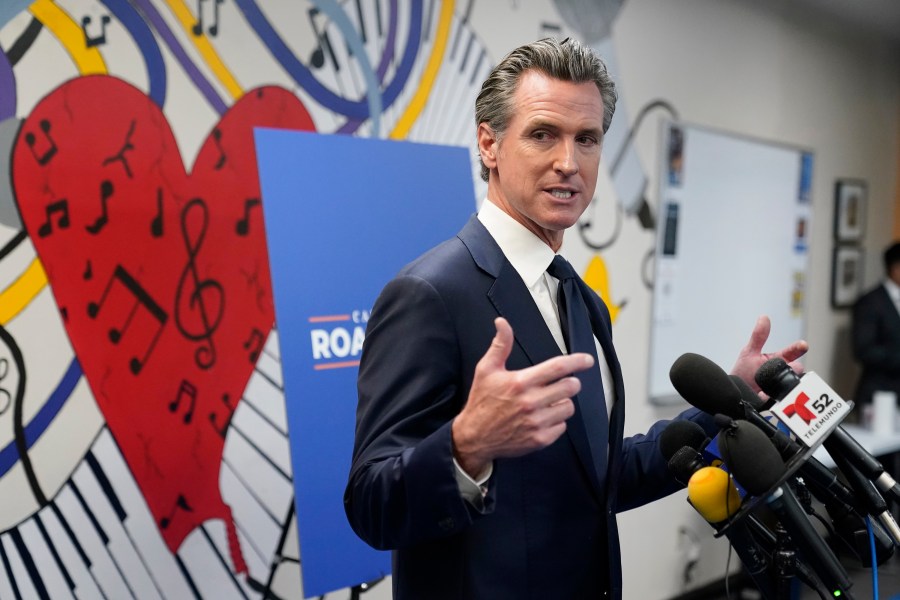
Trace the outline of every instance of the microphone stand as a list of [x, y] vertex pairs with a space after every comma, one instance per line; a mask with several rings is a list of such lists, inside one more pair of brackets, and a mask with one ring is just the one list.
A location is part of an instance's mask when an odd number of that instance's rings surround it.
[[772, 560], [775, 570], [775, 576], [776, 600], [791, 600], [794, 596], [792, 591], [794, 576], [819, 594], [820, 598], [824, 600], [828, 598], [827, 591], [818, 579], [797, 556], [796, 552], [790, 542], [790, 538], [780, 522], [776, 522], [774, 527], [776, 540], [776, 545], [772, 555]]
[[351, 587], [350, 590], [350, 596], [349, 600], [361, 600], [361, 594], [368, 591], [374, 587], [379, 582], [383, 581], [384, 577], [382, 577], [375, 580], [369, 582], [365, 582]]

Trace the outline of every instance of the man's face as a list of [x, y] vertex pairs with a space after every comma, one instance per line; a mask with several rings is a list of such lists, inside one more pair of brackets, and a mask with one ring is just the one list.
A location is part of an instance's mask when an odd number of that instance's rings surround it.
[[484, 122], [478, 126], [478, 139], [482, 160], [489, 169], [488, 198], [557, 251], [561, 245], [564, 231], [575, 224], [592, 199], [597, 181], [602, 139], [603, 106], [600, 92], [593, 82], [575, 83], [555, 79], [535, 70], [529, 70], [522, 74], [514, 96], [514, 111], [501, 140]]

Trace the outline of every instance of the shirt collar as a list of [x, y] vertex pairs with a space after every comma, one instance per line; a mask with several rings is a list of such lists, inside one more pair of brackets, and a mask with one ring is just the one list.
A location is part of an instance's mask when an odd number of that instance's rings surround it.
[[884, 279], [884, 286], [892, 300], [896, 303], [900, 303], [900, 286], [889, 278]]
[[487, 199], [483, 202], [477, 217], [497, 243], [503, 253], [528, 287], [533, 286], [541, 277], [554, 258], [555, 254], [549, 246], [525, 227], [492, 202]]

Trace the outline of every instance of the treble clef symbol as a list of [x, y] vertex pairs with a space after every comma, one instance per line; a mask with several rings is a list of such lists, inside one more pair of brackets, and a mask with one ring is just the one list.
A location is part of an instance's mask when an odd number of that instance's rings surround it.
[[[216, 352], [212, 337], [221, 322], [224, 311], [224, 291], [222, 286], [217, 280], [209, 278], [205, 279], [200, 278], [195, 260], [201, 247], [208, 227], [209, 217], [207, 208], [201, 198], [195, 198], [187, 203], [181, 214], [181, 228], [188, 256], [188, 260], [180, 279], [176, 293], [175, 318], [178, 329], [188, 340], [203, 342], [194, 355], [197, 365], [202, 369], [209, 369], [216, 362]], [[200, 215], [200, 228], [193, 240], [188, 230], [189, 214], [192, 210]], [[188, 298], [187, 307], [183, 306], [185, 286], [189, 279], [192, 286]], [[187, 309], [187, 313], [194, 315], [188, 324], [182, 312], [183, 307]], [[197, 324], [196, 315], [201, 318]]]

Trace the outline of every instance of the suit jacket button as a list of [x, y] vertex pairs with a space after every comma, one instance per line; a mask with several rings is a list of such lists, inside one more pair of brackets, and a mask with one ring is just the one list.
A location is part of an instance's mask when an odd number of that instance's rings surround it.
[[439, 527], [444, 531], [450, 531], [454, 526], [454, 521], [452, 517], [447, 517], [438, 523]]

